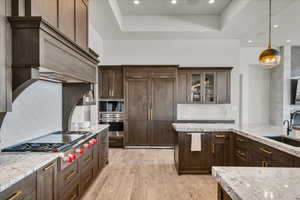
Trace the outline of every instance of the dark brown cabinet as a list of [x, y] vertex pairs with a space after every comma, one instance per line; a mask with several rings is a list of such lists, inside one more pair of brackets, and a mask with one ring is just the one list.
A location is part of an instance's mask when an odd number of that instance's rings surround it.
[[108, 151], [109, 147], [108, 148], [109, 143], [108, 140], [108, 133], [109, 132], [105, 131], [98, 136], [98, 140], [99, 146], [98, 145], [99, 151], [98, 166], [98, 170], [101, 171], [103, 171], [102, 170], [107, 163], [108, 165], [109, 159], [109, 155]]
[[124, 91], [123, 84], [123, 70], [121, 67], [117, 66], [101, 66], [101, 68], [99, 71], [99, 77], [100, 81], [99, 94], [100, 98], [105, 99], [122, 99], [124, 98], [123, 91]]
[[191, 137], [192, 136], [187, 133], [178, 133], [176, 137], [175, 142], [174, 149], [175, 157], [174, 157], [178, 174], [206, 174], [210, 173], [212, 164], [211, 153], [212, 148], [211, 150], [212, 145], [211, 140], [211, 134], [209, 133], [203, 134], [201, 137], [201, 146], [202, 150], [200, 151], [191, 151]]
[[85, 0], [75, 0], [75, 26], [76, 30], [75, 33], [75, 37], [76, 43], [82, 47], [82, 48], [87, 49], [88, 47], [88, 2]]
[[218, 200], [232, 200], [232, 199], [220, 185], [218, 183]]
[[177, 83], [178, 87], [177, 103], [188, 103], [211, 104], [225, 104], [230, 103], [230, 73], [232, 68], [210, 68], [212, 69], [206, 68], [182, 68], [178, 70], [178, 79]]
[[212, 160], [213, 166], [229, 166], [231, 163], [231, 158], [230, 158], [232, 154], [231, 151], [232, 149], [230, 139], [231, 136], [230, 133], [224, 133], [220, 132], [218, 133], [212, 133]]
[[37, 171], [37, 199], [50, 200], [57, 200], [58, 198], [57, 178], [57, 161], [55, 160]]
[[233, 138], [232, 136], [233, 142], [233, 162], [235, 166], [248, 166], [249, 164], [249, 158], [248, 147], [249, 143], [247, 138], [240, 136], [236, 134], [233, 134]]
[[[125, 84], [125, 95], [127, 120], [125, 126], [125, 146], [173, 146], [173, 131], [171, 123], [175, 118], [175, 108], [176, 86], [176, 68], [165, 70], [163, 68], [155, 67], [157, 68], [146, 68], [141, 70], [129, 68], [126, 69], [125, 75], [126, 79]], [[158, 70], [162, 68], [162, 71]]]

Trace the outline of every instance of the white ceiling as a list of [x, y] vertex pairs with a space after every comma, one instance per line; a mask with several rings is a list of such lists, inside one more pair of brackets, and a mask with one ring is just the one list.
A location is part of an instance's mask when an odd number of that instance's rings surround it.
[[[193, 7], [185, 4], [171, 5], [163, 5], [166, 0], [140, 0], [140, 4], [134, 7], [132, 0], [90, 0], [91, 5], [90, 14], [90, 18], [93, 25], [105, 40], [164, 40], [187, 39], [222, 38], [240, 39], [242, 46], [265, 46], [267, 38], [268, 8], [268, 0], [217, 0], [212, 6], [204, 3], [209, 0], [199, 0], [199, 4], [205, 4], [202, 8], [197, 4]], [[278, 46], [286, 43], [286, 40], [291, 40], [291, 44], [300, 44], [300, 11], [300, 0], [273, 0], [273, 11], [272, 16], [273, 20], [273, 24], [279, 24], [279, 28], [273, 30], [273, 38], [274, 44]], [[249, 44], [247, 40], [251, 40], [254, 42]]]
[[207, 0], [177, 0], [177, 4], [171, 4], [171, 0], [140, 0], [140, 4], [138, 5], [133, 4], [133, 0], [118, 0], [118, 2], [122, 15], [183, 15], [206, 14], [213, 14], [220, 15], [223, 11], [232, 0], [218, 0], [213, 4], [209, 4]]

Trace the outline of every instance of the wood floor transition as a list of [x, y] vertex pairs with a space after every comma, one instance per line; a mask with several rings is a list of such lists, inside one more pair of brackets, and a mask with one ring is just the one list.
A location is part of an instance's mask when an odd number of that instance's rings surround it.
[[184, 175], [178, 176], [175, 170], [173, 162], [173, 150], [147, 149], [110, 149], [110, 163], [97, 178], [82, 199], [85, 200], [217, 200], [217, 184], [211, 176], [207, 175]]

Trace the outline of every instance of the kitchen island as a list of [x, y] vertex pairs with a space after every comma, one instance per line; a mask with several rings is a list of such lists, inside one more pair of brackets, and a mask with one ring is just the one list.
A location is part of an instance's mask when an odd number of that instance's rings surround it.
[[265, 199], [284, 200], [293, 200], [300, 199], [300, 192], [299, 188], [300, 182], [300, 168], [280, 168], [236, 167], [213, 167], [212, 174], [216, 179], [219, 185], [218, 191], [220, 200], [261, 200]]

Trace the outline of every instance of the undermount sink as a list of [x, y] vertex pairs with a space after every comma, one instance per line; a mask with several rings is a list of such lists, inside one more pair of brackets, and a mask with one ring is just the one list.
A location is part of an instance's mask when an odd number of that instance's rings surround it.
[[300, 140], [296, 140], [283, 136], [263, 136], [266, 138], [280, 142], [286, 144], [296, 147], [300, 147]]

